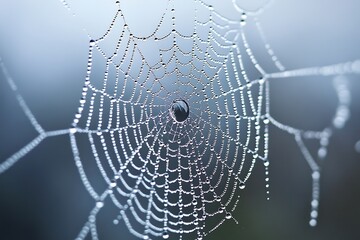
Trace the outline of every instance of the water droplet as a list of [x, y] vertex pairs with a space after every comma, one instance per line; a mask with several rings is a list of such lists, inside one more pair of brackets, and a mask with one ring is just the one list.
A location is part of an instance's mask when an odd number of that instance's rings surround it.
[[311, 213], [311, 217], [313, 218], [317, 218], [318, 214], [319, 213], [315, 210], [314, 209]]
[[164, 240], [165, 239], [168, 239], [169, 238], [169, 234], [166, 232], [164, 232], [162, 236]]
[[325, 147], [321, 147], [318, 151], [318, 157], [322, 159], [326, 157], [327, 153], [327, 151]]
[[239, 185], [240, 190], [241, 189], [245, 189], [245, 185], [246, 187], [245, 183], [241, 182]]
[[355, 145], [355, 149], [359, 154], [360, 152], [360, 139]]
[[112, 181], [110, 184], [111, 189], [112, 188], [116, 187], [117, 184], [116, 181]]
[[310, 226], [314, 227], [318, 224], [317, 223], [316, 219], [311, 219], [309, 222], [309, 224]]
[[70, 130], [69, 130], [71, 134], [73, 134], [77, 132], [77, 129], [75, 128], [70, 128]]
[[320, 178], [320, 174], [319, 171], [315, 171], [312, 173], [312, 177], [314, 180], [318, 180]]
[[182, 100], [175, 100], [172, 105], [170, 109], [169, 108], [170, 116], [177, 122], [182, 122], [186, 120], [188, 118], [189, 114], [189, 107], [186, 101]]
[[105, 204], [101, 201], [98, 201], [96, 204], [97, 209], [98, 208], [102, 208], [104, 205]]
[[314, 199], [313, 201], [312, 199], [311, 206], [314, 208], [318, 207], [319, 203], [318, 200]]
[[96, 221], [96, 217], [94, 215], [90, 215], [89, 218], [89, 222], [94, 223]]
[[231, 219], [232, 217], [231, 213], [229, 212], [227, 212], [225, 218], [227, 219]]

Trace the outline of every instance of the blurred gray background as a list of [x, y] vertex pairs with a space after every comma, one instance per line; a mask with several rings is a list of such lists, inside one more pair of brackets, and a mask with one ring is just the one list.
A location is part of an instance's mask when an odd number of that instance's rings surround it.
[[[226, 222], [207, 239], [346, 239], [353, 240], [360, 239], [359, 223], [360, 209], [360, 154], [355, 151], [354, 145], [360, 138], [360, 75], [348, 75], [352, 96], [351, 117], [345, 128], [335, 133], [330, 143], [329, 153], [323, 168], [321, 183], [321, 196], [319, 212], [319, 224], [315, 229], [308, 226], [311, 195], [311, 173], [296, 144], [293, 137], [274, 127], [270, 129], [270, 178], [271, 201], [266, 201], [264, 174], [262, 166], [257, 165], [236, 211], [237, 225], [233, 222]], [[99, 35], [105, 30], [113, 16], [114, 1], [82, 1], [72, 2], [72, 10], [78, 14], [76, 18], [72, 17], [59, 1], [1, 1], [0, 3], [0, 55], [24, 98], [42, 126], [47, 130], [63, 129], [69, 127], [77, 107], [86, 69], [88, 45], [88, 38], [82, 27], [86, 27], [90, 34]], [[68, 135], [47, 139], [12, 168], [0, 176], [0, 239], [72, 239], [76, 237], [94, 204], [83, 186], [73, 159]], [[289, 69], [326, 65], [360, 59], [360, 1], [352, 0], [302, 0], [277, 0], [259, 18], [269, 41], [282, 63]], [[271, 82], [271, 115], [280, 121], [295, 127], [318, 130], [329, 125], [336, 108], [337, 101], [331, 78], [310, 78], [278, 79]], [[0, 73], [0, 161], [4, 160], [35, 137], [36, 133], [21, 110], [2, 73]], [[121, 222], [116, 226], [111, 223], [115, 215], [110, 207], [105, 207], [98, 217], [98, 229], [102, 239], [135, 239]], [[151, 19], [152, 14], [162, 10], [160, 0], [152, 5], [144, 0], [136, 0], [132, 5], [126, 1], [133, 22], [142, 25], [142, 20], [137, 21], [136, 13], [140, 12], [144, 18]], [[252, 43], [260, 62], [269, 62], [260, 42], [255, 39]], [[239, 5], [254, 8], [266, 1], [238, 0]], [[143, 27], [145, 32], [154, 22], [148, 20]]]

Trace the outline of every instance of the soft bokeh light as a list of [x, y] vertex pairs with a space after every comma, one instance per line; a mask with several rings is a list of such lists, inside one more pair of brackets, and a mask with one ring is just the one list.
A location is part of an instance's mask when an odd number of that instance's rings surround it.
[[[360, 239], [359, 226], [360, 172], [360, 75], [346, 75], [351, 91], [350, 119], [344, 128], [336, 132], [332, 138], [322, 170], [318, 227], [309, 227], [311, 192], [311, 172], [293, 137], [273, 126], [270, 129], [270, 201], [266, 200], [264, 168], [258, 164], [242, 195], [234, 216], [239, 222], [228, 221], [206, 239], [335, 239]], [[0, 1], [0, 56], [32, 111], [45, 130], [68, 129], [77, 109], [86, 70], [89, 38], [87, 34], [98, 37], [106, 30], [115, 12], [115, 1], [88, 0], [68, 1], [71, 7], [71, 13], [58, 0], [20, 1]], [[74, 239], [85, 222], [94, 203], [84, 188], [75, 165], [68, 135], [47, 139], [12, 168], [0, 176], [0, 239]], [[317, 1], [276, 0], [258, 17], [269, 42], [283, 64], [289, 69], [327, 65], [360, 59], [360, 13], [360, 1], [352, 0]], [[331, 77], [296, 77], [270, 80], [271, 115], [281, 122], [298, 128], [320, 130], [329, 125], [336, 110], [337, 98]], [[36, 134], [19, 106], [2, 73], [0, 71], [0, 161], [7, 158], [34, 138]], [[166, 1], [121, 1], [135, 33], [147, 35], [156, 26]], [[119, 213], [109, 202], [98, 217], [98, 230], [102, 239], [134, 239], [122, 221], [114, 226], [113, 221]], [[249, 42], [260, 63], [270, 72], [275, 71], [264, 46], [248, 23]], [[179, 4], [179, 15], [184, 21], [179, 27], [186, 31], [188, 26], [192, 24], [192, 15], [186, 8], [190, 1]], [[219, 7], [220, 11], [231, 16], [235, 14], [229, 1], [212, 0], [214, 7]], [[157, 59], [153, 43], [144, 43], [140, 46], [150, 62]], [[253, 9], [263, 5], [265, 1], [239, 0], [238, 4]], [[307, 142], [312, 150], [317, 147], [315, 142]], [[90, 150], [83, 158], [92, 161]], [[88, 170], [90, 175], [96, 167], [91, 165]]]

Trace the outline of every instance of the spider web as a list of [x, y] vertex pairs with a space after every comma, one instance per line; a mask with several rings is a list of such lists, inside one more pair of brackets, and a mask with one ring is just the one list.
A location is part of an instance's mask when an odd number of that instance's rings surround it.
[[[329, 140], [334, 131], [344, 126], [349, 117], [350, 94], [344, 74], [360, 73], [360, 61], [355, 61], [321, 67], [287, 70], [277, 57], [269, 44], [257, 18], [267, 6], [248, 12], [232, 0], [233, 6], [238, 14], [233, 18], [224, 15], [213, 6], [201, 0], [195, 0], [188, 4], [186, 10], [192, 13], [192, 28], [184, 30], [179, 12], [183, 8], [180, 1], [168, 0], [166, 8], [153, 32], [145, 36], [135, 35], [119, 0], [115, 2], [117, 9], [111, 22], [102, 36], [96, 38], [89, 35], [87, 71], [78, 110], [69, 129], [50, 131], [45, 131], [36, 120], [1, 61], [1, 68], [22, 109], [39, 135], [27, 145], [0, 164], [0, 174], [8, 169], [46, 138], [65, 134], [69, 135], [75, 163], [85, 188], [96, 203], [77, 238], [84, 239], [89, 235], [94, 239], [98, 239], [96, 224], [98, 212], [105, 206], [105, 200], [109, 199], [118, 209], [118, 217], [114, 220], [114, 224], [124, 223], [132, 234], [145, 240], [156, 237], [181, 239], [185, 237], [201, 239], [216, 229], [227, 220], [238, 222], [232, 214], [239, 202], [242, 193], [257, 161], [264, 165], [266, 188], [269, 188], [269, 162], [268, 158], [269, 128], [270, 123], [293, 136], [312, 172], [312, 199], [309, 225], [316, 226], [318, 214], [321, 162], [326, 156]], [[331, 125], [320, 131], [310, 131], [298, 129], [279, 122], [270, 115], [270, 80], [276, 79], [308, 76], [327, 76], [334, 79], [334, 87], [338, 96], [338, 106]], [[252, 22], [264, 44], [270, 61], [279, 71], [269, 74], [259, 63], [251, 47], [245, 31], [248, 22]], [[190, 115], [184, 122], [176, 122], [168, 111], [174, 101], [180, 99], [189, 103]], [[83, 151], [90, 151], [103, 182], [94, 182], [84, 167]], [[312, 154], [305, 143], [310, 139], [318, 141], [320, 146], [316, 155]], [[150, 46], [155, 49], [150, 59], [144, 50]], [[72, 12], [71, 5], [61, 0], [65, 8]]]

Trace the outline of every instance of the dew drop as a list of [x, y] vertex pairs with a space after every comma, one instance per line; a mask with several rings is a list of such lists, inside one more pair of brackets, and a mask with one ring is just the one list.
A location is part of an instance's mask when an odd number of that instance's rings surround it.
[[96, 204], [97, 209], [98, 208], [102, 208], [104, 205], [105, 204], [101, 201], [98, 201]]
[[311, 219], [309, 222], [309, 224], [310, 226], [314, 227], [318, 224], [317, 223], [316, 219]]
[[165, 239], [168, 239], [169, 238], [169, 234], [166, 232], [164, 232], [162, 236], [164, 240]]
[[70, 130], [69, 130], [71, 134], [73, 134], [77, 132], [77, 129], [75, 128], [70, 128]]
[[264, 162], [264, 166], [267, 167], [269, 166], [269, 161], [267, 160], [265, 161]]
[[94, 215], [90, 215], [89, 218], [89, 222], [94, 223], [96, 221], [96, 217]]
[[313, 218], [317, 218], [318, 214], [319, 213], [315, 210], [314, 209], [311, 213], [311, 217]]
[[319, 203], [318, 200], [314, 199], [313, 201], [312, 199], [311, 206], [314, 208], [318, 207]]
[[327, 151], [325, 147], [321, 147], [318, 151], [318, 157], [322, 159], [326, 157], [327, 153]]
[[320, 178], [320, 174], [319, 171], [315, 171], [312, 173], [312, 177], [314, 180], [318, 180]]
[[186, 120], [188, 118], [189, 114], [189, 107], [186, 101], [182, 100], [175, 100], [172, 105], [170, 109], [169, 108], [170, 116], [177, 122], [182, 122]]
[[110, 184], [110, 188], [112, 188], [116, 187], [117, 184], [116, 181], [112, 181]]
[[355, 149], [359, 154], [360, 152], [360, 139], [355, 145]]

